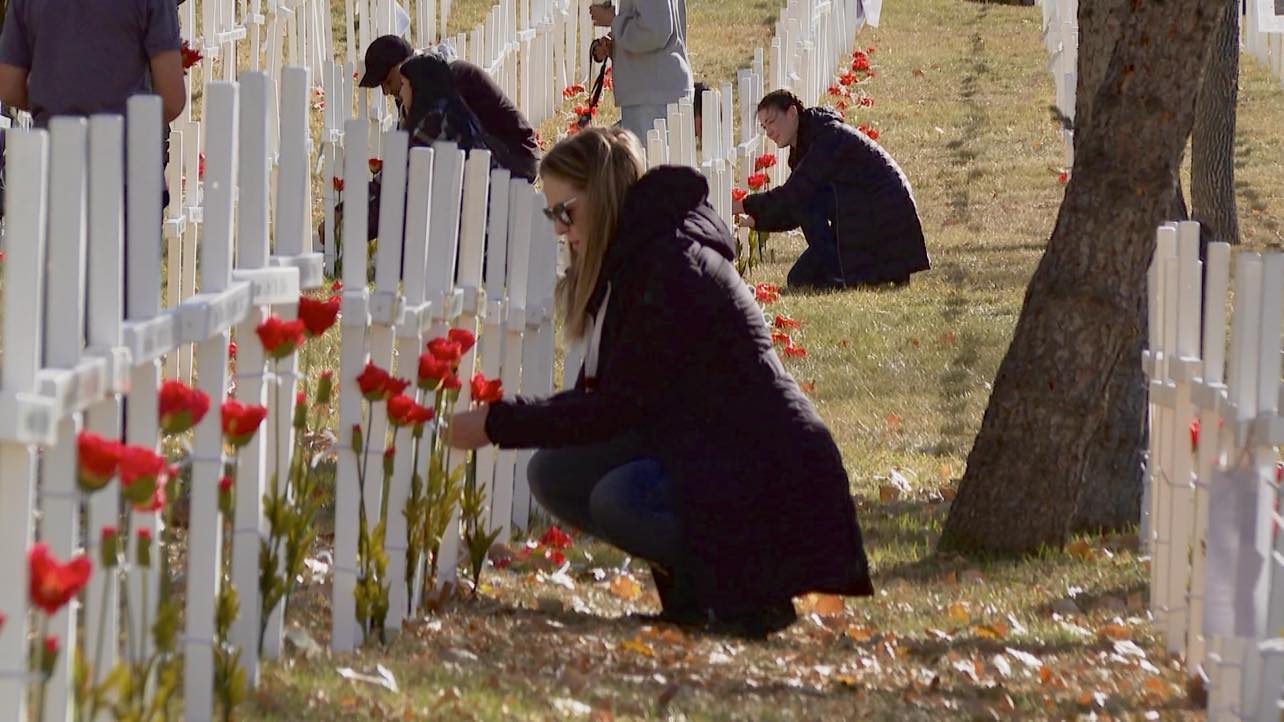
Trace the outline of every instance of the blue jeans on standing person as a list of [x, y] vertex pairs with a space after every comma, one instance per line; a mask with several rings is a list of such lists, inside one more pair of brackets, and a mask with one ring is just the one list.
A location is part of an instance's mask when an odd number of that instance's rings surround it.
[[629, 105], [620, 107], [621, 115], [620, 126], [637, 136], [644, 150], [647, 145], [647, 132], [654, 128], [654, 121], [658, 119], [667, 118], [667, 104], [655, 104], [653, 105]]
[[832, 184], [817, 190], [799, 214], [797, 219], [808, 246], [799, 256], [787, 275], [787, 286], [823, 289], [838, 288], [844, 285], [836, 233], [833, 222], [836, 215], [835, 194]]
[[527, 473], [532, 494], [545, 509], [556, 518], [623, 550], [633, 556], [673, 568], [679, 566], [682, 556], [672, 480], [658, 461], [647, 456], [639, 438], [627, 435], [604, 443], [575, 447], [539, 450], [531, 457]]

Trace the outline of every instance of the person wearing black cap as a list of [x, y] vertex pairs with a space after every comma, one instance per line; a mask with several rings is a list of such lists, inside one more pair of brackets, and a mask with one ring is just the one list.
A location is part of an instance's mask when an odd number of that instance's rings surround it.
[[[447, 60], [449, 76], [441, 76], [438, 84], [446, 87], [434, 88], [435, 93], [456, 95], [476, 118], [496, 156], [503, 159], [501, 165], [511, 171], [514, 176], [534, 180], [538, 164], [539, 152], [534, 129], [500, 87], [479, 67], [465, 60]], [[369, 88], [380, 87], [383, 93], [395, 99], [403, 117], [411, 111], [404, 107], [400, 99], [402, 85], [408, 81], [401, 71], [403, 64], [415, 55], [415, 51], [405, 39], [394, 35], [385, 35], [374, 40], [367, 49], [365, 56], [365, 73], [359, 81], [361, 87]]]

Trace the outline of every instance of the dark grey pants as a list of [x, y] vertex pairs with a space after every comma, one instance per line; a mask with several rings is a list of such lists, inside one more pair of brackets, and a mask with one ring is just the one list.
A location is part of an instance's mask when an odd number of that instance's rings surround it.
[[642, 559], [675, 568], [680, 560], [679, 526], [674, 503], [673, 484], [658, 461], [649, 457], [636, 437], [624, 436], [601, 444], [536, 451], [529, 462], [528, 477], [532, 493], [542, 506], [558, 519]]

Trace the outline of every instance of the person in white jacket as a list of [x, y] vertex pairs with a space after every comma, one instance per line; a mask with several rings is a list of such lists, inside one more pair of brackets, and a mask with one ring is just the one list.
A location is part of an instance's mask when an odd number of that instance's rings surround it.
[[686, 0], [619, 0], [618, 12], [612, 4], [595, 4], [590, 7], [590, 14], [595, 26], [611, 28], [610, 54], [613, 62], [614, 93], [616, 104], [621, 108], [621, 126], [643, 140], [656, 119], [666, 117], [667, 105], [691, 95], [693, 86], [692, 74], [686, 51]]

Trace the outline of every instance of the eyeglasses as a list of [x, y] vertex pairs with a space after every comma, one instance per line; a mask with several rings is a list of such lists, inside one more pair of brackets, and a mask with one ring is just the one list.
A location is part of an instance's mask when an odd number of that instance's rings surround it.
[[572, 198], [556, 204], [550, 208], [546, 208], [542, 209], [545, 216], [551, 221], [558, 222], [566, 226], [572, 225], [572, 218], [570, 214], [570, 207], [576, 202], [577, 198]]

